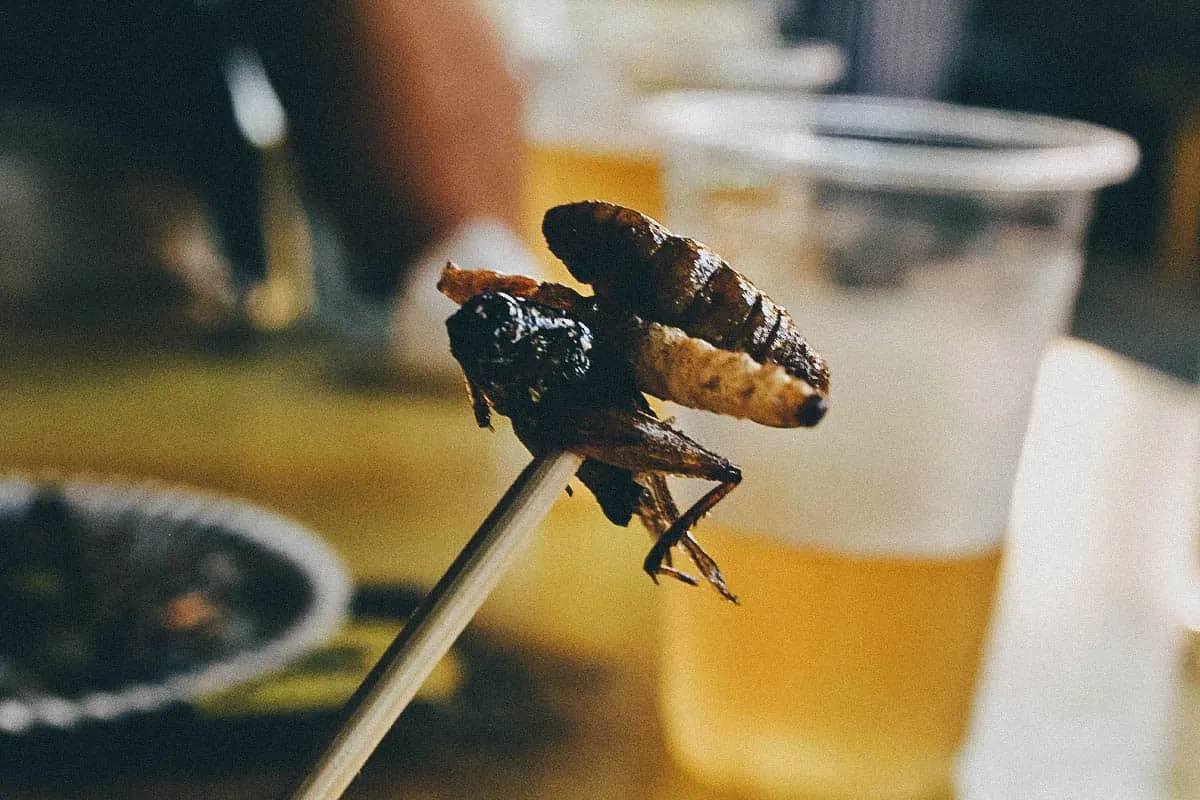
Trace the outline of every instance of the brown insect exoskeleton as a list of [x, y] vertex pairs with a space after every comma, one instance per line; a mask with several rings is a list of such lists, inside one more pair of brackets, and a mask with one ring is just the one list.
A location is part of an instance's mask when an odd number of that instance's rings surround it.
[[747, 353], [754, 361], [777, 364], [825, 394], [829, 388], [829, 374], [823, 359], [807, 345], [790, 315], [707, 247], [693, 240], [674, 235], [659, 223], [635, 210], [600, 201], [589, 201], [552, 207], [544, 216], [543, 233], [551, 250], [578, 281], [592, 285], [597, 296], [644, 319], [672, 326], [722, 349]]
[[[518, 438], [536, 455], [563, 448], [585, 458], [577, 476], [593, 492], [609, 520], [624, 527], [636, 514], [657, 539], [643, 565], [652, 578], [662, 573], [693, 584], [696, 580], [671, 565], [671, 549], [680, 544], [704, 577], [725, 597], [736, 602], [717, 566], [692, 535], [691, 528], [742, 480], [739, 468], [658, 418], [642, 393], [779, 427], [812, 426], [823, 416], [828, 378], [823, 361], [799, 337], [789, 315], [701, 245], [672, 236], [650, 218], [609, 204], [589, 203], [551, 209], [545, 225], [553, 250], [568, 252], [568, 268], [597, 288], [595, 297], [585, 297], [567, 287], [488, 271], [465, 271], [448, 264], [438, 288], [462, 306], [447, 322], [452, 352], [466, 374], [478, 424], [488, 428], [492, 409], [510, 418]], [[667, 473], [710, 480], [718, 483], [681, 515], [664, 480]], [[625, 258], [615, 273], [584, 251], [590, 230], [598, 249]], [[745, 301], [739, 313], [726, 287], [738, 286]], [[638, 276], [638, 253], [649, 253], [640, 268], [651, 277]], [[664, 253], [679, 253], [681, 259], [670, 264]]]

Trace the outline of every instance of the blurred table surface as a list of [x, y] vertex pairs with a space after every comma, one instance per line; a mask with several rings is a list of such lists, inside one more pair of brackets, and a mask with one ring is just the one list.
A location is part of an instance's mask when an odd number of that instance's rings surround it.
[[[232, 357], [175, 349], [5, 354], [0, 368], [0, 466], [18, 470], [120, 474], [202, 486], [247, 498], [308, 524], [342, 555], [357, 580], [428, 587], [438, 576], [526, 460], [506, 429], [493, 434], [476, 430], [465, 392], [346, 386], [330, 368], [328, 351], [292, 343], [266, 345]], [[557, 505], [537, 544], [487, 605], [475, 624], [523, 654], [526, 669], [562, 726], [535, 746], [508, 750], [442, 740], [416, 760], [385, 750], [370, 762], [347, 798], [722, 798], [728, 795], [697, 785], [670, 766], [655, 708], [655, 631], [660, 591], [689, 591], [677, 586], [654, 587], [639, 570], [649, 540], [638, 531], [611, 527], [579, 492]], [[276, 796], [296, 778], [293, 767], [256, 766], [218, 774], [142, 777], [135, 772], [63, 788], [8, 786], [0, 764], [0, 795], [11, 800], [117, 798], [255, 798]], [[1200, 797], [1200, 689], [1189, 683], [1183, 696], [1174, 798]], [[714, 600], [701, 590], [697, 602]]]

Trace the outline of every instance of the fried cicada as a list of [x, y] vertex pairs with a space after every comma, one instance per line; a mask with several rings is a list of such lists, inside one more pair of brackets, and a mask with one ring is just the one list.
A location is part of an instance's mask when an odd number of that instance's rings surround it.
[[[551, 208], [544, 223], [551, 248], [577, 277], [593, 285], [596, 294], [585, 297], [569, 287], [488, 271], [467, 271], [448, 264], [437, 287], [462, 307], [447, 321], [452, 353], [464, 370], [479, 426], [489, 427], [492, 410], [509, 417], [519, 438], [535, 456], [562, 448], [585, 458], [577, 476], [596, 497], [608, 519], [624, 527], [636, 514], [657, 539], [643, 565], [652, 578], [664, 573], [694, 585], [695, 579], [671, 565], [671, 549], [680, 545], [704, 577], [725, 597], [736, 602], [717, 566], [692, 535], [691, 527], [742, 480], [739, 468], [657, 417], [642, 392], [687, 405], [779, 427], [814, 426], [824, 415], [828, 376], [824, 363], [799, 336], [790, 317], [752, 284], [700, 244], [673, 236], [654, 221], [634, 211], [598, 202]], [[710, 480], [718, 484], [681, 514], [664, 480], [667, 473]], [[608, 260], [587, 251], [589, 237]], [[731, 285], [744, 301], [739, 313]]]

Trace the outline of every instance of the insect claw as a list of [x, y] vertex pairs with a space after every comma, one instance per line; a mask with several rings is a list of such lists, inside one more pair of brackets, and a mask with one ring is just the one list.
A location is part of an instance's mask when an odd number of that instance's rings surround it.
[[665, 535], [659, 538], [652, 547], [643, 562], [643, 570], [653, 577], [657, 574], [668, 574], [672, 572], [677, 572], [671, 564], [671, 560], [669, 555], [670, 549], [675, 543], [672, 538]]
[[657, 574], [667, 575], [691, 586], [699, 586], [699, 581], [695, 578], [672, 567], [660, 565], [653, 570], [646, 570], [651, 578], [657, 585]]
[[680, 543], [707, 581], [726, 599], [735, 604], [740, 604], [738, 598], [728, 588], [722, 573], [716, 563], [700, 545], [689, 531], [681, 537]]
[[[670, 565], [670, 549], [672, 545], [669, 538], [663, 537], [656, 542], [644, 561], [643, 568], [658, 585], [657, 574], [668, 575], [689, 585], [695, 586], [699, 585], [699, 580]], [[722, 596], [738, 605], [737, 597], [728, 590], [722, 574], [710, 557], [699, 546], [689, 534], [685, 534], [681, 541], [695, 565], [700, 569], [703, 576]]]

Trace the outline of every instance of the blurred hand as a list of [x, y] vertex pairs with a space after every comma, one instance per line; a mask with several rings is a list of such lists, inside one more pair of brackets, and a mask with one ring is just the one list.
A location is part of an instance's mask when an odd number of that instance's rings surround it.
[[470, 219], [493, 218], [515, 230], [519, 224], [522, 172], [521, 93], [508, 69], [496, 34], [471, 0], [311, 0], [307, 2], [249, 3], [243, 14], [287, 108], [293, 139], [311, 191], [326, 203], [340, 221], [354, 260], [352, 277], [360, 288], [380, 297], [393, 291], [407, 266], [430, 244]]

